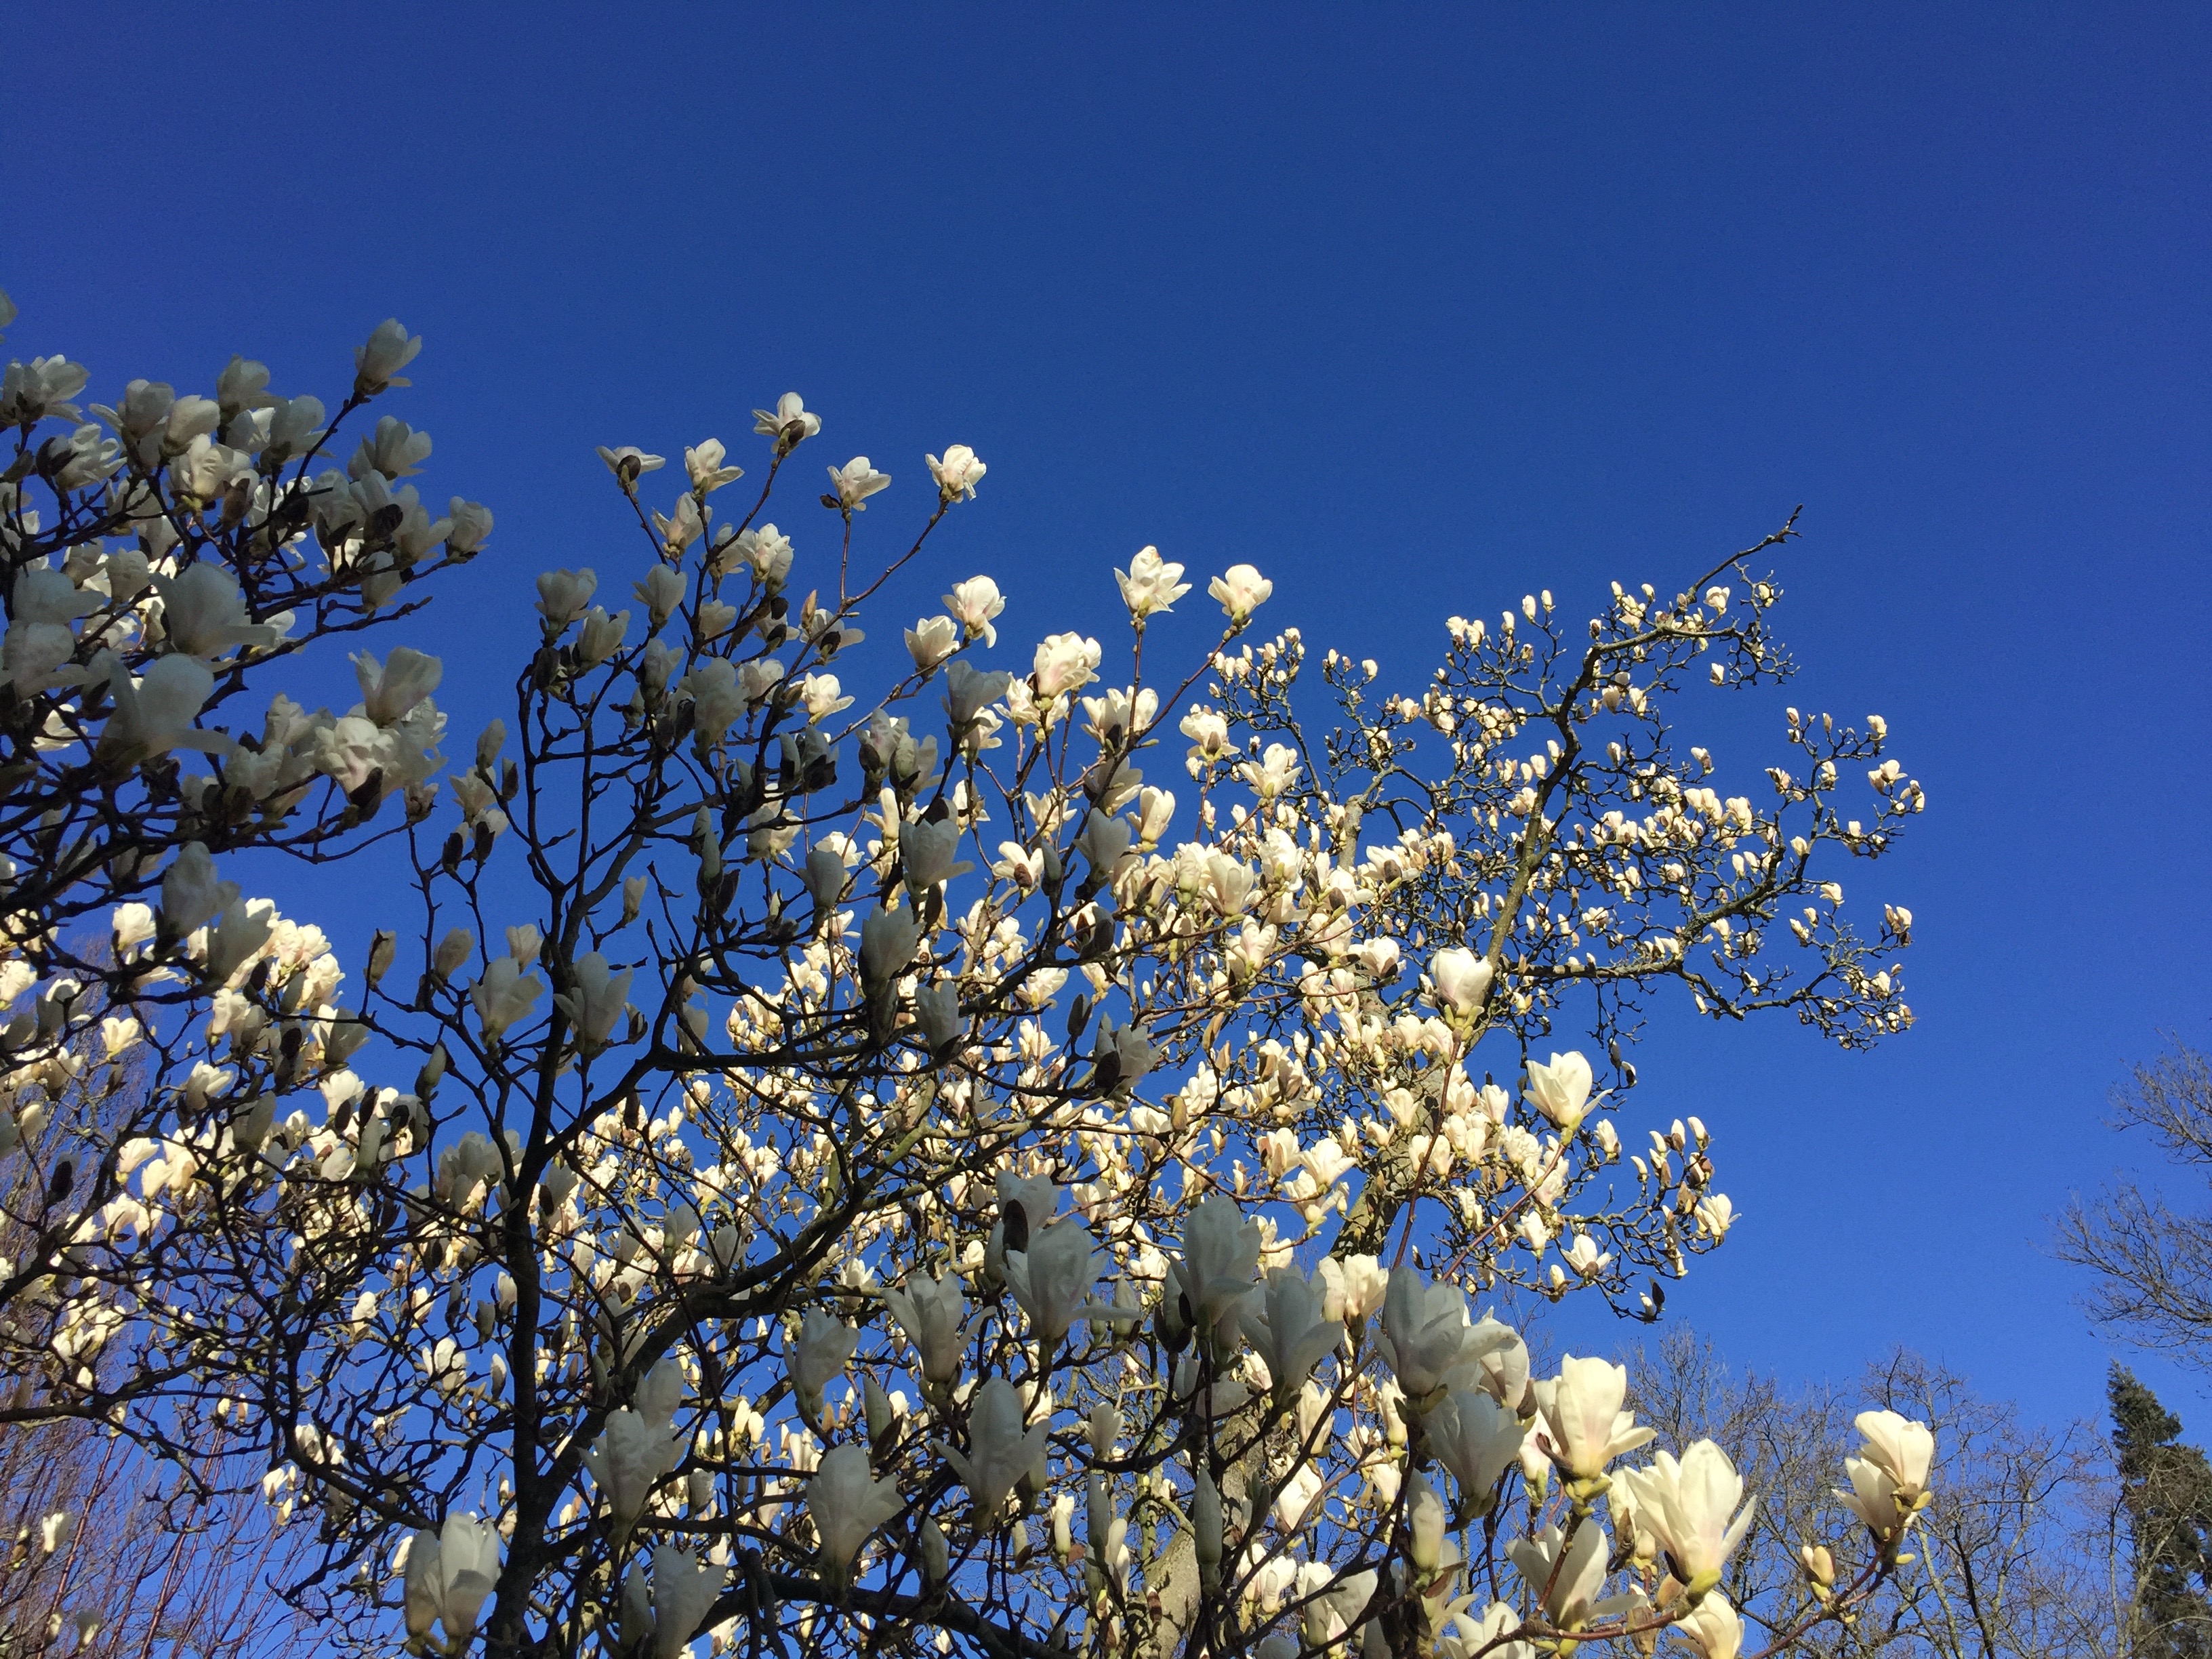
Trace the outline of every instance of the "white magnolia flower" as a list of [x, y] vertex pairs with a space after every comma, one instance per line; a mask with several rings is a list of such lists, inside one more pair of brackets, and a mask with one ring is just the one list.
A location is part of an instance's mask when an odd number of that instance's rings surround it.
[[1345, 1329], [1340, 1321], [1324, 1318], [1327, 1295], [1293, 1267], [1279, 1267], [1267, 1273], [1260, 1297], [1242, 1304], [1239, 1317], [1243, 1335], [1266, 1363], [1275, 1393], [1286, 1397], [1302, 1388], [1321, 1360], [1338, 1347]]
[[441, 659], [402, 646], [381, 665], [373, 653], [364, 650], [351, 658], [364, 696], [361, 712], [380, 726], [394, 726], [439, 687], [443, 676]]
[[1577, 1528], [1570, 1545], [1556, 1526], [1545, 1527], [1533, 1536], [1513, 1540], [1505, 1552], [1533, 1596], [1539, 1598], [1547, 1618], [1556, 1626], [1571, 1629], [1603, 1613], [1607, 1604], [1595, 1599], [1607, 1575], [1607, 1539], [1595, 1520], [1585, 1519]]
[[694, 489], [702, 492], [711, 492], [743, 477], [743, 468], [726, 465], [726, 447], [719, 439], [708, 438], [695, 447], [687, 447], [684, 453], [685, 470]]
[[406, 422], [389, 415], [380, 417], [373, 434], [364, 435], [347, 469], [349, 476], [357, 479], [374, 471], [392, 481], [419, 474], [421, 463], [431, 454], [434, 442], [428, 434], [414, 430]]
[[961, 623], [965, 639], [982, 638], [987, 647], [996, 646], [995, 618], [1004, 612], [1006, 602], [992, 577], [979, 575], [957, 584], [942, 599], [951, 616]]
[[181, 748], [219, 754], [229, 753], [236, 745], [223, 733], [196, 730], [191, 724], [214, 690], [214, 674], [195, 657], [170, 655], [154, 662], [142, 679], [132, 680], [109, 653], [102, 652], [89, 665], [87, 678], [94, 684], [104, 681], [115, 704], [96, 745], [99, 757], [116, 766], [127, 766]]
[[647, 453], [634, 446], [607, 447], [600, 445], [596, 452], [611, 473], [622, 483], [626, 489], [629, 489], [642, 474], [660, 469], [665, 464], [665, 457]]
[[956, 444], [948, 447], [942, 459], [933, 454], [926, 456], [927, 464], [939, 488], [941, 501], [948, 504], [963, 497], [972, 500], [975, 497], [976, 486], [988, 470], [968, 445]]
[[696, 1558], [665, 1541], [656, 1545], [653, 1553], [652, 1599], [654, 1659], [682, 1659], [717, 1599], [726, 1576], [724, 1568], [702, 1565]]
[[867, 1449], [849, 1442], [828, 1449], [806, 1484], [805, 1503], [820, 1540], [823, 1571], [832, 1585], [845, 1583], [854, 1561], [869, 1534], [901, 1511], [905, 1505], [892, 1480], [872, 1480]]
[[1745, 1633], [1740, 1615], [1723, 1595], [1716, 1591], [1708, 1594], [1672, 1627], [1674, 1633], [1690, 1644], [1700, 1659], [1739, 1659]]
[[817, 435], [822, 428], [819, 416], [806, 411], [800, 394], [792, 391], [781, 395], [774, 411], [756, 409], [756, 431], [779, 439], [779, 450], [787, 451], [805, 439]]
[[1743, 1503], [1743, 1483], [1726, 1454], [1711, 1440], [1701, 1439], [1686, 1447], [1680, 1462], [1662, 1449], [1649, 1468], [1624, 1471], [1616, 1478], [1632, 1494], [1639, 1523], [1653, 1533], [1669, 1556], [1672, 1571], [1696, 1593], [1718, 1582], [1722, 1566], [1749, 1529], [1757, 1502]]
[[1242, 625], [1272, 595], [1273, 581], [1262, 577], [1255, 567], [1240, 562], [1209, 583], [1209, 595], [1221, 604], [1224, 612], [1234, 624]]
[[395, 319], [389, 319], [378, 325], [364, 345], [356, 349], [356, 392], [362, 395], [374, 395], [391, 386], [405, 386], [411, 383], [397, 372], [408, 365], [419, 352], [422, 343], [421, 336], [409, 337], [404, 327]]
[[966, 1335], [966, 1304], [958, 1276], [933, 1277], [918, 1272], [910, 1273], [902, 1286], [881, 1291], [883, 1298], [918, 1353], [925, 1381], [945, 1386], [957, 1380]]
[[1048, 702], [1092, 681], [1103, 657], [1103, 649], [1097, 641], [1073, 632], [1048, 636], [1036, 648], [1034, 658], [1032, 683], [1036, 697]]
[[1553, 1053], [1548, 1064], [1532, 1060], [1528, 1063], [1527, 1097], [1545, 1117], [1565, 1133], [1571, 1134], [1588, 1111], [1593, 1076], [1589, 1063], [1581, 1053], [1576, 1051], [1563, 1054]]
[[1439, 1002], [1458, 1014], [1470, 1014], [1481, 1006], [1491, 988], [1493, 970], [1488, 960], [1470, 950], [1456, 947], [1438, 951], [1431, 960], [1431, 976]]
[[658, 630], [682, 605], [688, 588], [682, 570], [665, 563], [655, 565], [642, 580], [633, 585], [634, 597], [646, 605], [651, 630]]
[[891, 481], [890, 475], [875, 471], [866, 456], [855, 456], [842, 468], [831, 467], [828, 469], [834, 495], [839, 505], [849, 511], [865, 511], [865, 500], [887, 487]]
[[808, 1308], [803, 1316], [796, 1340], [787, 1349], [787, 1367], [803, 1415], [811, 1424], [819, 1424], [824, 1393], [830, 1382], [842, 1372], [858, 1345], [858, 1331], [819, 1308]]
[[520, 964], [511, 956], [503, 956], [488, 963], [481, 978], [471, 990], [471, 1001], [477, 1014], [487, 1042], [498, 1042], [509, 1025], [527, 1017], [538, 996], [545, 990], [543, 982], [533, 976], [524, 977]]
[[1188, 1302], [1192, 1325], [1235, 1346], [1242, 1340], [1239, 1316], [1243, 1301], [1255, 1289], [1254, 1277], [1264, 1241], [1264, 1232], [1257, 1219], [1247, 1219], [1232, 1199], [1215, 1192], [1200, 1201], [1187, 1221], [1182, 1256], [1170, 1263], [1176, 1287]]
[[603, 955], [594, 951], [577, 959], [573, 966], [573, 989], [556, 994], [555, 1004], [576, 1028], [580, 1045], [588, 1054], [604, 1047], [624, 1012], [635, 969], [625, 969], [618, 974], [611, 972]]
[[905, 631], [905, 641], [916, 668], [926, 676], [957, 650], [960, 641], [959, 626], [951, 617], [941, 615], [921, 619]]
[[1525, 1431], [1517, 1418], [1486, 1393], [1455, 1388], [1423, 1421], [1428, 1443], [1438, 1461], [1459, 1483], [1462, 1497], [1480, 1513], [1487, 1513], [1498, 1480], [1520, 1455]]
[[449, 1514], [441, 1534], [420, 1529], [410, 1540], [404, 1570], [404, 1620], [410, 1638], [428, 1638], [433, 1626], [442, 1621], [447, 1641], [458, 1646], [471, 1638], [482, 1609], [499, 1578], [499, 1533], [492, 1522], [457, 1512]]
[[1926, 1490], [1935, 1451], [1934, 1436], [1927, 1426], [1888, 1409], [1860, 1413], [1854, 1424], [1865, 1443], [1860, 1455], [1885, 1471], [1907, 1502]]
[[175, 936], [187, 936], [218, 915], [240, 897], [239, 884], [220, 880], [212, 858], [204, 845], [195, 841], [182, 847], [162, 881], [161, 910], [162, 921]]
[[1006, 1277], [1018, 1304], [1028, 1316], [1036, 1338], [1048, 1353], [1054, 1350], [1087, 1305], [1098, 1271], [1093, 1239], [1080, 1220], [1073, 1215], [1030, 1234], [1026, 1250], [1009, 1249], [1006, 1254]]
[[1553, 1435], [1543, 1449], [1566, 1479], [1588, 1480], [1600, 1476], [1612, 1460], [1655, 1438], [1652, 1429], [1636, 1426], [1632, 1413], [1621, 1409], [1627, 1390], [1626, 1368], [1595, 1358], [1580, 1358], [1565, 1356], [1559, 1377], [1535, 1382], [1536, 1399]]
[[933, 1443], [969, 1488], [978, 1528], [995, 1530], [1006, 1498], [1024, 1474], [1039, 1474], [1049, 1440], [1046, 1424], [1025, 1428], [1025, 1409], [1018, 1389], [1003, 1376], [993, 1376], [976, 1391], [969, 1414], [969, 1446], [965, 1452], [942, 1443]]
[[1134, 619], [1140, 621], [1153, 614], [1170, 611], [1174, 602], [1190, 592], [1190, 585], [1181, 581], [1185, 566], [1164, 560], [1155, 546], [1146, 545], [1134, 556], [1127, 569], [1116, 568], [1115, 574], [1124, 603]]
[[585, 1464], [605, 1497], [618, 1530], [625, 1532], [641, 1516], [652, 1489], [681, 1462], [689, 1437], [667, 1421], [651, 1419], [639, 1411], [623, 1407], [608, 1414], [601, 1436], [585, 1453]]
[[150, 580], [163, 602], [162, 626], [172, 648], [196, 658], [214, 659], [237, 647], [267, 647], [283, 637], [284, 627], [276, 623], [256, 623], [249, 621], [245, 599], [234, 580], [221, 565], [200, 562], [173, 578], [155, 573]]
[[539, 598], [537, 608], [545, 619], [548, 628], [557, 631], [583, 612], [597, 587], [596, 572], [587, 568], [577, 570], [557, 570], [541, 574], [535, 580]]

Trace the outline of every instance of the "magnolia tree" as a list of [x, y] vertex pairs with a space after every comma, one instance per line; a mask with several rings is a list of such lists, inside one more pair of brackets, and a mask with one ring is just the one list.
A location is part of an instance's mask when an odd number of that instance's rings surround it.
[[[1922, 794], [1886, 752], [1883, 725], [1790, 714], [1780, 763], [1737, 796], [1670, 722], [1679, 700], [1784, 678], [1766, 539], [1681, 586], [1616, 587], [1585, 623], [1540, 598], [1443, 628], [1442, 661], [1414, 695], [1257, 622], [1271, 584], [1248, 565], [1199, 583], [1150, 547], [1115, 571], [1128, 634], [1110, 649], [977, 574], [891, 647], [879, 614], [890, 579], [930, 557], [986, 474], [965, 445], [928, 458], [920, 532], [871, 551], [892, 480], [861, 456], [775, 498], [823, 423], [794, 393], [757, 414], [758, 490], [711, 439], [672, 468], [636, 447], [601, 450], [630, 530], [591, 568], [543, 572], [512, 702], [441, 767], [437, 662], [405, 647], [358, 657], [362, 704], [311, 714], [269, 685], [303, 644], [404, 615], [428, 577], [477, 550], [491, 516], [462, 500], [434, 520], [408, 483], [431, 442], [390, 416], [345, 449], [337, 423], [396, 384], [416, 343], [391, 323], [372, 335], [337, 418], [234, 361], [210, 400], [138, 382], [80, 424], [81, 368], [52, 356], [7, 370], [8, 734], [9, 1138], [35, 1246], [0, 1278], [15, 1416], [94, 1415], [178, 1459], [255, 1444], [275, 1516], [318, 1530], [318, 1568], [287, 1587], [343, 1640], [427, 1653], [817, 1652], [1532, 1656], [1605, 1642], [1735, 1656], [1743, 1626], [1717, 1584], [1749, 1515], [1727, 1450], [1704, 1440], [1640, 1461], [1621, 1367], [1573, 1356], [1540, 1378], [1520, 1336], [1468, 1299], [1500, 1288], [1640, 1311], [1731, 1226], [1705, 1124], [1664, 1105], [1641, 1118], [1624, 1046], [1660, 994], [1722, 1022], [1778, 1010], [1851, 1047], [1910, 1023], [1893, 967], [1910, 918], [1853, 929], [1836, 870], [1883, 852]], [[1863, 1536], [1807, 1540], [1805, 1584], [1775, 1628], [1847, 1618], [1896, 1567], [1928, 1493], [1928, 1431], [1876, 1411], [1846, 1471]], [[322, 934], [241, 895], [270, 854], [322, 861], [379, 842], [392, 908], [342, 970]], [[143, 1079], [118, 1125], [106, 1082], [131, 1057]]]

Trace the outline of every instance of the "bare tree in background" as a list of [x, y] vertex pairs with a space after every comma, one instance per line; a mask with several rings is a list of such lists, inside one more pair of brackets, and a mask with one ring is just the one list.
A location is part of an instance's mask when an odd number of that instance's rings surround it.
[[[2117, 1180], [2093, 1200], [2075, 1200], [2060, 1222], [2057, 1248], [2060, 1258], [2091, 1270], [2095, 1280], [2087, 1302], [2092, 1316], [2116, 1334], [2200, 1370], [2212, 1367], [2212, 1231], [2202, 1213], [2178, 1212], [2156, 1191], [2132, 1180]], [[2135, 1067], [2131, 1078], [2111, 1095], [2114, 1128], [2148, 1130], [2168, 1158], [2212, 1179], [2212, 1055], [2174, 1041], [2166, 1054]]]
[[[0, 1419], [0, 1659], [68, 1652], [84, 1659], [241, 1659], [296, 1650], [302, 1621], [270, 1588], [271, 1578], [297, 1577], [313, 1539], [312, 1524], [291, 1524], [289, 1504], [264, 1504], [253, 1491], [258, 1474], [249, 1448], [187, 1466], [152, 1457], [132, 1439], [85, 1417]], [[102, 1056], [102, 1043], [88, 1035], [74, 1044], [76, 1081], [56, 1097], [52, 1129], [62, 1157], [76, 1157], [147, 1111], [146, 1067], [135, 1054]], [[18, 1261], [35, 1242], [22, 1222], [37, 1172], [13, 1159], [0, 1179], [0, 1257]], [[137, 1361], [131, 1342], [118, 1340], [88, 1357], [107, 1387], [117, 1387]], [[22, 1318], [23, 1307], [0, 1309], [0, 1321]]]
[[2136, 1653], [2122, 1637], [2133, 1588], [2115, 1485], [2102, 1437], [2084, 1423], [2054, 1431], [2024, 1422], [2014, 1406], [1979, 1398], [1957, 1374], [1902, 1351], [1873, 1367], [1850, 1389], [1811, 1386], [1792, 1394], [1771, 1377], [1729, 1371], [1711, 1346], [1686, 1332], [1668, 1338], [1637, 1367], [1639, 1411], [1674, 1447], [1709, 1437], [1736, 1449], [1746, 1486], [1759, 1497], [1753, 1528], [1729, 1564], [1723, 1589], [1756, 1630], [1784, 1629], [1817, 1594], [1805, 1553], [1823, 1547], [1838, 1553], [1860, 1524], [1834, 1493], [1832, 1471], [1851, 1450], [1851, 1416], [1864, 1399], [1929, 1422], [1938, 1436], [1936, 1498], [1923, 1521], [1917, 1553], [1855, 1618], [1819, 1626], [1773, 1651], [1833, 1659], [2108, 1659]]

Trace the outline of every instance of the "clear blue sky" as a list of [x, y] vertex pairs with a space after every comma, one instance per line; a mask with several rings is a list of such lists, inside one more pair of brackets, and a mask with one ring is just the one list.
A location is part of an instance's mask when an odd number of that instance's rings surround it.
[[[1277, 580], [1270, 618], [1419, 677], [1446, 611], [1495, 611], [1539, 585], [1576, 604], [1611, 579], [1671, 580], [1808, 505], [1784, 616], [1809, 670], [1793, 702], [1883, 715], [1932, 803], [1912, 843], [1850, 896], [1913, 908], [1915, 1031], [1875, 1057], [1835, 1056], [1798, 1031], [1674, 1028], [1647, 1060], [1648, 1099], [1712, 1121], [1742, 1231], [1673, 1301], [1742, 1363], [1840, 1378], [1896, 1340], [1939, 1354], [2050, 1418], [2098, 1412], [2106, 1354], [2042, 1248], [2051, 1213], [2126, 1155], [2100, 1125], [2102, 1092], [2163, 1026], [2208, 1038], [2207, 227], [2212, 17], [2202, 6], [1389, 8], [223, 8], [191, 14], [80, 4], [14, 13], [0, 278], [25, 311], [5, 349], [79, 356], [101, 392], [140, 373], [205, 391], [232, 349], [266, 358], [285, 392], [338, 387], [353, 341], [394, 313], [428, 342], [398, 411], [436, 437], [428, 483], [495, 506], [496, 546], [417, 632], [451, 659], [448, 703], [480, 708], [525, 641], [527, 574], [552, 564], [635, 562], [592, 445], [747, 440], [750, 408], [791, 386], [827, 413], [826, 459], [865, 451], [899, 479], [884, 507], [921, 510], [922, 451], [970, 441], [992, 471], [910, 609], [975, 568], [1000, 574], [1024, 635], [1111, 620], [1106, 564], [1150, 541], [1203, 573], [1249, 559]], [[1724, 772], [1755, 776], [1774, 729], [1734, 724], [1716, 747]], [[2194, 1387], [2148, 1364], [2198, 1429], [2212, 1424]], [[351, 960], [368, 922], [323, 900]]]

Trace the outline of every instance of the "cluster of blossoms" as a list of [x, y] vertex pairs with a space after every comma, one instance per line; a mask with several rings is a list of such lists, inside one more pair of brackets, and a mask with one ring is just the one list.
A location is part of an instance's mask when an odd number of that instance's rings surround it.
[[[1377, 666], [1325, 657], [1331, 728], [1300, 717], [1301, 635], [1252, 635], [1273, 585], [1241, 564], [1200, 584], [1149, 546], [1113, 573], [1133, 638], [1126, 679], [1079, 629], [1014, 643], [1015, 594], [976, 574], [870, 653], [861, 623], [987, 476], [966, 445], [927, 456], [931, 510], [911, 544], [857, 580], [854, 539], [894, 483], [864, 455], [829, 469], [820, 540], [766, 517], [782, 468], [824, 425], [795, 393], [754, 413], [766, 477], [742, 512], [721, 505], [744, 473], [718, 439], [688, 447], [672, 495], [649, 500], [666, 459], [629, 446], [599, 452], [639, 537], [626, 569], [538, 573], [514, 712], [446, 762], [433, 659], [361, 656], [362, 705], [341, 718], [276, 702], [261, 733], [232, 737], [206, 720], [260, 662], [404, 608], [410, 584], [476, 550], [489, 516], [462, 501], [433, 521], [406, 485], [429, 441], [386, 418], [343, 472], [312, 469], [327, 431], [234, 365], [206, 430], [155, 428], [147, 392], [67, 454], [33, 434], [81, 385], [41, 360], [6, 381], [20, 463], [79, 507], [58, 567], [16, 559], [40, 609], [11, 609], [22, 832], [55, 848], [20, 884], [21, 1091], [71, 1103], [88, 1182], [56, 1181], [56, 1131], [20, 1127], [34, 1249], [0, 1287], [26, 1406], [116, 1416], [167, 1449], [256, 1445], [283, 1515], [313, 1514], [326, 1559], [303, 1586], [343, 1639], [520, 1653], [902, 1650], [1510, 1656], [1668, 1638], [1729, 1659], [1743, 1632], [1722, 1579], [1748, 1513], [1726, 1453], [1704, 1441], [1620, 1468], [1640, 1445], [1620, 1367], [1577, 1358], [1536, 1378], [1522, 1338], [1468, 1298], [1591, 1294], [1638, 1316], [1735, 1223], [1699, 1117], [1622, 1129], [1638, 1079], [1622, 1051], [1648, 998], [1672, 984], [1713, 1018], [1782, 1009], [1848, 1046], [1903, 1028], [1901, 910], [1863, 939], [1828, 865], [1880, 855], [1922, 799], [1875, 721], [1790, 717], [1793, 764], [1741, 796], [1662, 718], [1694, 684], [1753, 687], [1784, 677], [1762, 542], [1669, 597], [1620, 587], [1583, 637], [1533, 595], [1492, 627], [1460, 619], [1422, 696], [1376, 696]], [[415, 911], [368, 939], [351, 993], [324, 937], [240, 896], [246, 854], [350, 850], [392, 792]], [[1892, 1570], [1928, 1489], [1926, 1431], [1875, 1414], [1849, 1474], [1869, 1541], [1856, 1571], [1810, 1540], [1802, 1605], [1757, 1612], [1778, 1630], [1847, 1613]], [[389, 325], [364, 348], [347, 413], [394, 383], [415, 343]], [[1164, 629], [1206, 629], [1182, 677], [1148, 683]], [[83, 1349], [131, 1329], [129, 1382], [105, 1382]], [[97, 908], [104, 957], [63, 942]], [[115, 790], [135, 790], [145, 827], [116, 828]], [[1848, 817], [1838, 791], [1863, 768], [1873, 793]]]

